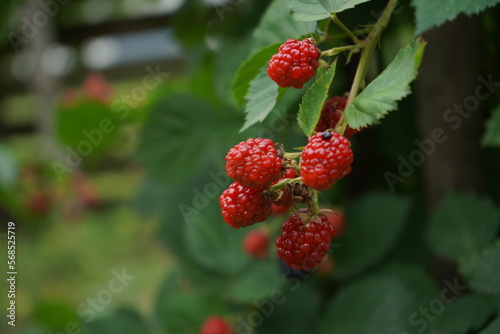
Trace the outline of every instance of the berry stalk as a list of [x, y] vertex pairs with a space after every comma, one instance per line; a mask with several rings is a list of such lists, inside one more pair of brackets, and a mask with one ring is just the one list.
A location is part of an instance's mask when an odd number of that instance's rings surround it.
[[[397, 4], [398, 0], [390, 0], [380, 17], [369, 34], [361, 43], [365, 45], [361, 53], [361, 57], [358, 66], [348, 98], [346, 105], [346, 108], [351, 105], [354, 99], [358, 95], [361, 85], [365, 78], [367, 70], [374, 53], [376, 47], [380, 39], [382, 33], [389, 23], [390, 17]], [[345, 114], [343, 114], [338, 123], [337, 130], [340, 134], [344, 134], [347, 124], [347, 120]]]

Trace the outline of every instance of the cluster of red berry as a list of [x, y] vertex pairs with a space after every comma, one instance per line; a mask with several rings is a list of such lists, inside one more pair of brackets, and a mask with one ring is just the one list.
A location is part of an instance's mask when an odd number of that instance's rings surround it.
[[[345, 126], [345, 136], [334, 131], [341, 118], [347, 102], [347, 97], [337, 96], [326, 102], [316, 129], [317, 133], [311, 136], [302, 152], [294, 153], [284, 152], [282, 145], [276, 145], [271, 139], [251, 138], [230, 149], [226, 157], [226, 172], [235, 181], [220, 195], [219, 202], [225, 222], [235, 228], [245, 227], [264, 221], [270, 217], [273, 212], [273, 206], [287, 208], [302, 203], [307, 207], [296, 211], [281, 227], [281, 234], [276, 241], [279, 256], [291, 268], [299, 270], [308, 270], [314, 268], [322, 261], [330, 246], [334, 233], [334, 228], [326, 216], [318, 209], [317, 192], [330, 189], [336, 182], [350, 173], [353, 155], [348, 138], [358, 131]], [[268, 74], [279, 86], [301, 88], [303, 84], [313, 77], [319, 61], [320, 53], [314, 42], [309, 39], [298, 41], [290, 39], [279, 48], [278, 54], [274, 55], [268, 65]], [[265, 257], [267, 253], [268, 237], [264, 231], [254, 231], [245, 238], [244, 248], [256, 257]]]

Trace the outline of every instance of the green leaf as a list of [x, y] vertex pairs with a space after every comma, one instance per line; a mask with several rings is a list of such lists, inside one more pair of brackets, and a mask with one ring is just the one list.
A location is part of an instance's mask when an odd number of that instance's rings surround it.
[[215, 116], [211, 107], [204, 101], [194, 96], [186, 95], [172, 95], [160, 101], [152, 111], [149, 119], [144, 127], [141, 142], [138, 149], [138, 157], [144, 164], [153, 177], [167, 181], [178, 182], [187, 178], [198, 166], [210, 149]]
[[[470, 257], [460, 263], [460, 271], [468, 280], [470, 286], [475, 290], [482, 293], [492, 294], [496, 295], [500, 294], [500, 275], [498, 275], [498, 268], [500, 268], [500, 241], [497, 241], [496, 243], [488, 247], [481, 252]], [[480, 219], [473, 224], [477, 227], [481, 226]]]
[[218, 203], [214, 200], [211, 204], [213, 208], [207, 208], [202, 214], [194, 215], [190, 221], [185, 227], [187, 250], [196, 261], [208, 269], [227, 275], [235, 275], [250, 263], [250, 259], [243, 251], [241, 247], [243, 238], [248, 231], [241, 229], [237, 230], [231, 227], [224, 222], [221, 215]]
[[258, 334], [274, 334], [278, 333], [297, 334], [312, 333], [311, 328], [314, 328], [316, 323], [319, 312], [319, 297], [312, 281], [301, 282], [299, 286], [295, 283], [286, 286], [282, 289], [274, 292], [271, 297], [262, 302], [262, 308], [271, 309], [270, 316], [264, 319], [264, 323], [258, 329]]
[[384, 265], [379, 269], [376, 270], [376, 275], [381, 275], [396, 278], [406, 285], [415, 294], [414, 303], [419, 306], [420, 306], [439, 296], [440, 292], [435, 283], [432, 273], [427, 272], [425, 267], [409, 262], [404, 262], [394, 261]]
[[498, 0], [444, 0], [440, 1], [428, 0], [413, 0], [412, 3], [415, 8], [416, 24], [416, 34], [419, 35], [429, 30], [446, 22], [455, 19], [460, 13], [464, 13], [470, 16], [471, 15], [477, 14], [490, 7], [497, 5], [500, 1]]
[[[494, 299], [487, 296], [476, 294], [468, 294], [450, 302], [449, 304], [443, 303], [443, 313], [435, 313], [435, 320], [430, 323], [430, 334], [439, 334], [443, 333], [450, 334], [464, 334], [474, 332], [481, 328], [484, 324], [492, 315], [495, 311], [496, 307]], [[446, 298], [453, 298], [456, 296], [446, 287]], [[432, 305], [437, 305], [433, 307], [437, 310], [440, 309], [437, 303], [433, 303], [428, 305], [432, 311]]]
[[496, 147], [500, 146], [500, 104], [493, 112], [486, 124], [486, 132], [482, 139], [482, 145], [485, 146], [496, 146]]
[[497, 209], [493, 203], [488, 199], [466, 194], [451, 194], [445, 198], [441, 206], [434, 214], [431, 218], [426, 233], [426, 239], [431, 248], [440, 255], [453, 260], [463, 259], [481, 250], [492, 242], [498, 230], [499, 224], [499, 214]]
[[258, 26], [253, 33], [253, 37], [252, 50], [255, 51], [265, 46], [284, 41], [290, 38], [297, 38], [304, 35], [315, 32], [316, 24], [315, 22], [298, 22], [293, 19], [289, 8], [290, 0], [274, 0], [268, 7], [261, 20]]
[[479, 333], [480, 334], [496, 334], [500, 333], [500, 316], [498, 316], [494, 321], [489, 324], [486, 328]]
[[389, 112], [397, 109], [397, 102], [411, 93], [410, 84], [416, 77], [418, 68], [422, 58], [425, 45], [425, 42], [418, 40], [399, 51], [395, 58], [381, 74], [375, 79], [356, 97], [352, 103], [346, 110], [347, 119], [350, 126], [357, 129], [376, 123], [381, 119]]
[[[336, 273], [341, 277], [357, 274], [371, 266], [383, 258], [391, 249], [395, 243], [404, 225], [410, 206], [410, 201], [404, 197], [381, 193], [371, 193], [346, 208], [346, 214], [347, 228], [342, 238], [339, 239], [340, 247], [335, 251], [334, 255], [337, 266]], [[385, 210], [382, 208], [390, 208], [390, 210]]]
[[371, 0], [318, 0], [319, 3], [330, 13], [338, 13], [354, 7], [359, 4], [370, 1]]
[[302, 100], [298, 114], [298, 123], [307, 137], [312, 135], [319, 120], [321, 115], [321, 111], [328, 96], [328, 92], [335, 73], [336, 65], [335, 61], [328, 70], [321, 76], [317, 79], [307, 91]]
[[341, 289], [335, 296], [322, 317], [319, 326], [318, 334], [329, 334], [333, 333], [352, 334], [366, 333], [375, 334], [400, 333], [401, 329], [408, 328], [408, 313], [412, 308], [414, 295], [408, 287], [397, 278], [389, 277], [375, 277], [371, 276], [351, 284]]
[[276, 83], [270, 79], [265, 69], [262, 69], [256, 78], [251, 82], [249, 91], [246, 97], [247, 101], [246, 108], [246, 119], [241, 131], [245, 130], [252, 125], [258, 122], [262, 122], [269, 114], [273, 109], [276, 103], [279, 93], [278, 87]]
[[181, 283], [185, 277], [180, 276], [177, 271], [173, 271], [166, 279], [157, 298], [156, 309], [155, 313], [157, 321], [166, 333], [187, 334], [199, 333], [200, 328], [206, 318], [214, 314], [223, 315], [228, 312], [220, 300], [202, 296], [194, 291], [184, 291]]
[[290, 6], [293, 18], [297, 21], [308, 22], [321, 20], [330, 17], [330, 13], [326, 10], [324, 6], [319, 3], [318, 0], [294, 0]]
[[273, 261], [255, 261], [252, 265], [246, 268], [242, 271], [234, 278], [232, 280], [228, 291], [232, 299], [239, 302], [247, 303], [262, 299], [268, 298], [273, 290], [279, 289], [283, 282], [282, 282], [278, 267]]
[[231, 90], [233, 98], [237, 101], [238, 105], [243, 105], [252, 81], [260, 73], [262, 68], [268, 63], [272, 56], [276, 53], [281, 43], [277, 43], [265, 47], [252, 54], [249, 58], [242, 63], [237, 72], [234, 80], [232, 83]]

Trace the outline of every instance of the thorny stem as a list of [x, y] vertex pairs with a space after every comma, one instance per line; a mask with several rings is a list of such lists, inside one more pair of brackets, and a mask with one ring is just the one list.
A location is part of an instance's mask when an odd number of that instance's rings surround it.
[[[348, 98], [346, 105], [346, 108], [351, 105], [354, 99], [357, 95], [364, 80], [372, 57], [379, 41], [383, 30], [385, 29], [389, 22], [390, 17], [396, 6], [398, 0], [390, 0], [380, 17], [369, 34], [361, 43], [365, 45], [362, 51], [359, 63]], [[347, 126], [347, 120], [344, 113], [339, 120], [336, 130], [343, 135]]]

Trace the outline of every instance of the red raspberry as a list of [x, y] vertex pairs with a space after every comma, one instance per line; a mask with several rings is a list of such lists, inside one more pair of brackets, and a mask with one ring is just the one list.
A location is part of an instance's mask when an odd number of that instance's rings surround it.
[[282, 159], [280, 158], [272, 140], [259, 138], [251, 138], [246, 141], [242, 142], [230, 149], [226, 157], [226, 170], [229, 176], [244, 186], [252, 188], [267, 187], [280, 178], [282, 166]]
[[243, 249], [250, 257], [258, 259], [263, 259], [267, 258], [268, 254], [269, 246], [269, 236], [265, 231], [257, 230], [255, 231], [251, 231], [247, 233], [243, 241]]
[[[322, 132], [331, 129], [333, 130], [336, 126], [342, 115], [342, 113], [345, 109], [348, 97], [344, 96], [336, 96], [326, 101], [326, 102], [322, 110], [321, 116], [315, 129], [316, 132]], [[357, 130], [347, 126], [344, 135], [347, 138], [351, 138], [350, 137], [363, 129]]]
[[278, 53], [273, 56], [269, 62], [267, 71], [270, 78], [274, 81], [281, 87], [287, 87], [302, 88], [304, 83], [308, 81], [313, 77], [318, 66], [318, 60], [320, 56], [320, 51], [312, 41], [308, 39], [300, 41], [293, 39], [289, 39], [279, 47]]
[[300, 174], [302, 182], [307, 186], [317, 190], [328, 190], [337, 181], [350, 173], [353, 160], [353, 153], [350, 147], [349, 140], [340, 134], [328, 131], [316, 134], [310, 137], [308, 143], [304, 149], [302, 155], [301, 170]]
[[203, 334], [232, 334], [233, 332], [232, 328], [231, 327], [224, 318], [217, 316], [212, 316], [208, 318], [207, 318], [202, 326], [200, 333]]
[[270, 198], [262, 193], [264, 188], [246, 188], [236, 182], [230, 185], [229, 188], [224, 191], [219, 198], [219, 202], [224, 220], [228, 224], [235, 228], [244, 227], [266, 220], [272, 213], [272, 206]]
[[[293, 204], [292, 201], [292, 193], [290, 189], [290, 187], [286, 186], [280, 190], [280, 195], [278, 199], [274, 202], [275, 205], [282, 206], [287, 208], [291, 206]], [[287, 169], [286, 170], [285, 175], [278, 181], [274, 182], [273, 185], [286, 179], [292, 179], [297, 177], [297, 174], [295, 170], [291, 168]]]
[[281, 235], [276, 242], [278, 249], [278, 254], [285, 263], [292, 268], [298, 270], [309, 270], [318, 265], [322, 260], [329, 248], [334, 232], [333, 227], [329, 222], [327, 217], [321, 214], [311, 220], [309, 214], [301, 210], [296, 214], [292, 215], [282, 226]]

